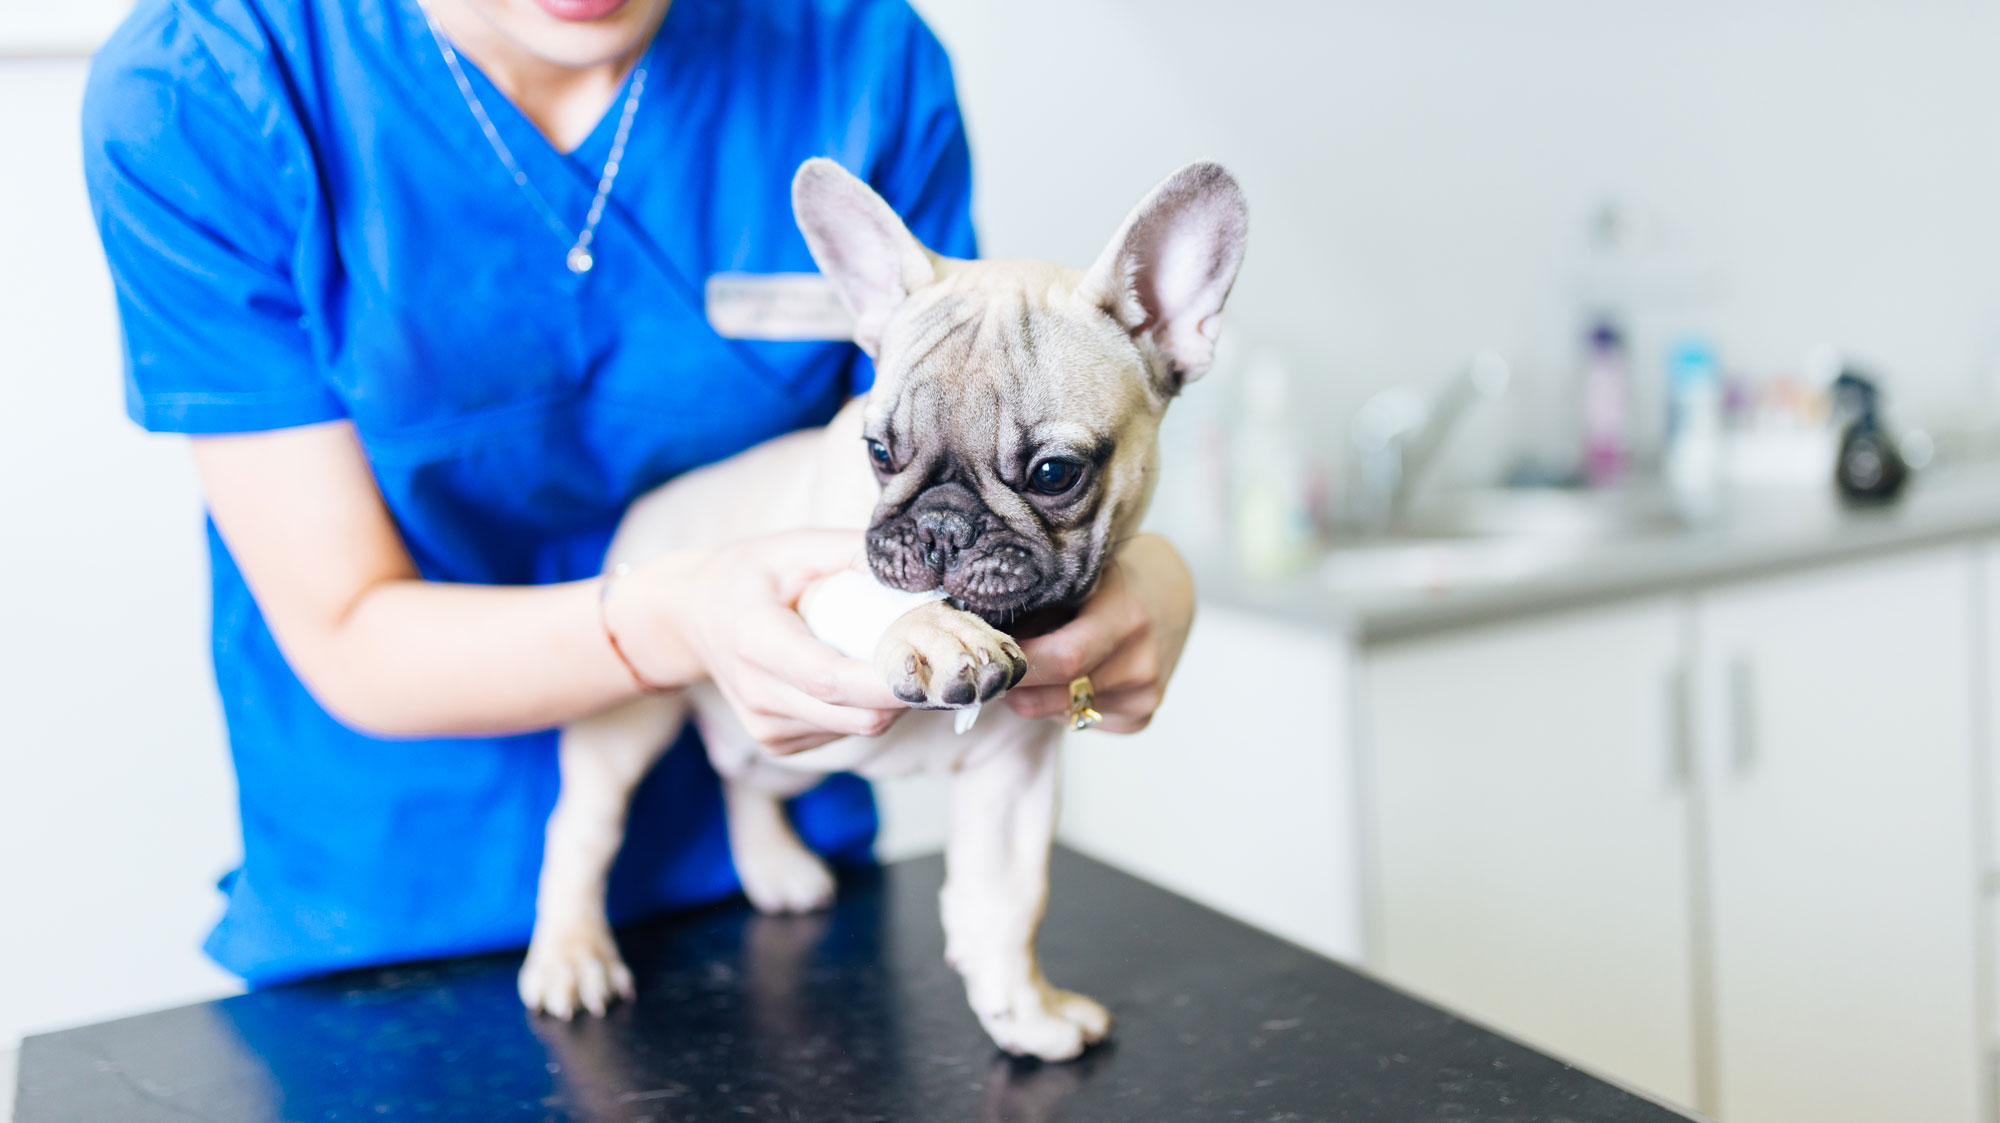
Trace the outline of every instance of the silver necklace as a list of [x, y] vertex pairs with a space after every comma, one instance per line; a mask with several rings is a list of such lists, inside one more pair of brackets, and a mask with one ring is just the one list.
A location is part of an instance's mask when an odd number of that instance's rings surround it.
[[[419, 4], [428, 27], [461, 95], [495, 153], [511, 174], [514, 181], [558, 237], [570, 242], [572, 233], [514, 159], [462, 69], [458, 56], [426, 5]], [[582, 275], [595, 266], [591, 245], [620, 166], [630, 128], [644, 88], [647, 72], [643, 62], [634, 68], [606, 164], [603, 168], [581, 232], [576, 233], [564, 260], [571, 273]]]

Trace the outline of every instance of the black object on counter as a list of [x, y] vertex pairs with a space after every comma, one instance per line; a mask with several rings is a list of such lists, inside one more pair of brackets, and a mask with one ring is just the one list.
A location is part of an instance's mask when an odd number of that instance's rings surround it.
[[642, 996], [605, 1019], [565, 1023], [524, 1013], [514, 990], [518, 953], [352, 973], [25, 1040], [20, 1058], [18, 1123], [340, 1120], [843, 1121], [1077, 1121], [1347, 1120], [1398, 1123], [1451, 1120], [1669, 1123], [1684, 1117], [1181, 898], [1064, 850], [1057, 853], [1043, 950], [1050, 977], [1104, 999], [1120, 1020], [1111, 1041], [1067, 1065], [1017, 1061], [995, 1052], [966, 1008], [958, 980], [943, 963], [936, 905], [942, 863], [930, 858], [847, 876], [836, 909], [817, 916], [769, 919], [729, 905], [630, 928], [620, 934]]
[[1836, 483], [1843, 497], [1853, 503], [1880, 503], [1892, 500], [1905, 484], [1909, 470], [1897, 447], [1881, 421], [1880, 392], [1875, 380], [1849, 367], [1836, 376], [1834, 387], [1836, 416], [1845, 421], [1836, 461]]

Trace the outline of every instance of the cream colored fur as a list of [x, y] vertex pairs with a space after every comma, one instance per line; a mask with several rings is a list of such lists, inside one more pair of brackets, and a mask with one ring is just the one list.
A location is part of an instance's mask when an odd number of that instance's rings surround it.
[[[635, 503], [615, 536], [606, 566], [788, 529], [868, 526], [877, 505], [895, 501], [898, 480], [878, 483], [863, 452], [863, 435], [883, 432], [907, 379], [945, 379], [982, 407], [933, 417], [921, 439], [949, 444], [1005, 436], [1017, 406], [1112, 443], [1095, 517], [1070, 530], [1069, 552], [1096, 560], [1134, 530], [1152, 491], [1157, 423], [1170, 396], [1205, 367], [1214, 324], [1242, 249], [1241, 196], [1214, 165], [1190, 165], [1142, 203], [1089, 274], [1036, 262], [957, 262], [929, 255], [872, 192], [822, 160], [802, 167], [794, 200], [817, 259], [841, 284], [856, 313], [858, 341], [878, 359], [877, 391], [851, 403], [825, 428], [792, 434], [671, 482]], [[791, 756], [772, 755], [747, 735], [717, 692], [706, 684], [673, 696], [642, 698], [566, 727], [560, 745], [561, 793], [548, 827], [533, 939], [518, 983], [526, 1005], [566, 1018], [634, 994], [605, 917], [604, 892], [632, 790], [688, 719], [695, 721], [724, 784], [731, 850], [747, 897], [765, 912], [803, 912], [829, 904], [835, 879], [791, 828], [782, 803], [837, 770], [883, 780], [929, 771], [953, 775], [946, 883], [941, 902], [949, 962], [962, 974], [973, 1012], [1000, 1048], [1049, 1060], [1068, 1059], [1105, 1035], [1112, 1019], [1101, 1004], [1047, 983], [1033, 945], [1047, 896], [1047, 864], [1055, 826], [1058, 721], [1023, 719], [1004, 706], [988, 706], [970, 733], [956, 736], [943, 708], [911, 711], [879, 738], [849, 738]], [[939, 601], [890, 623], [874, 651], [885, 681], [915, 680], [930, 705], [942, 707], [944, 683], [1019, 654], [1011, 639], [978, 617]], [[1163, 204], [1206, 224], [1208, 264], [1133, 259], [1181, 236]], [[1027, 382], [998, 325], [1029, 323], [1040, 348]], [[975, 325], [949, 354], [914, 349], [957, 317]], [[986, 480], [981, 495], [998, 518], [1020, 499]], [[1161, 295], [1159, 269], [1181, 269], [1193, 279]]]

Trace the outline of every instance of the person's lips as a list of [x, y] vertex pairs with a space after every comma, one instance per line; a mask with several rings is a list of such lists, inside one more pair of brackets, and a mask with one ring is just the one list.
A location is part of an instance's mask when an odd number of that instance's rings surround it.
[[624, 7], [630, 0], [535, 0], [538, 6], [548, 14], [558, 19], [577, 22], [592, 21], [604, 18]]

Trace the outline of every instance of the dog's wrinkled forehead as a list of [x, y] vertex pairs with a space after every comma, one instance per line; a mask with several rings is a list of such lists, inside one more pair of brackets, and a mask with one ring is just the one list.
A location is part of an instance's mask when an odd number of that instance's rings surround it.
[[[1157, 410], [1141, 357], [1129, 336], [1098, 307], [1076, 296], [1075, 271], [1029, 262], [950, 263], [938, 283], [912, 295], [885, 326], [875, 388], [870, 395], [869, 432], [873, 437], [920, 446], [947, 442], [957, 458], [991, 457], [994, 472], [1011, 477], [1012, 460], [1051, 446], [1083, 452], [1114, 439], [1121, 420], [1136, 412]], [[908, 447], [898, 454], [941, 453], [944, 449]]]

